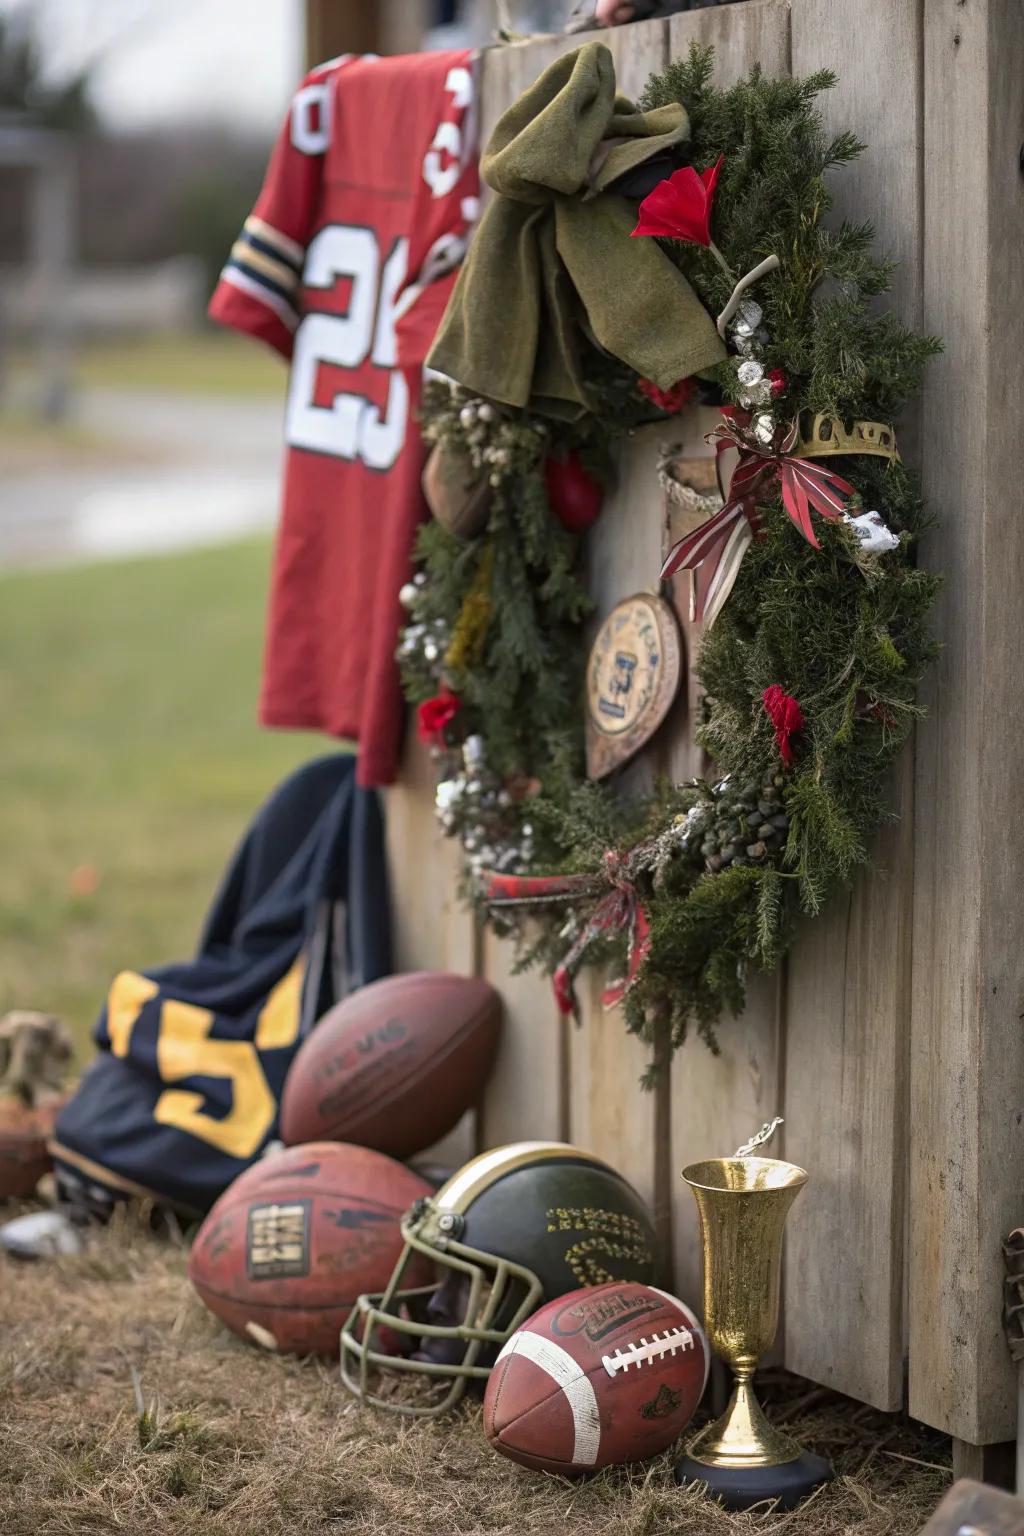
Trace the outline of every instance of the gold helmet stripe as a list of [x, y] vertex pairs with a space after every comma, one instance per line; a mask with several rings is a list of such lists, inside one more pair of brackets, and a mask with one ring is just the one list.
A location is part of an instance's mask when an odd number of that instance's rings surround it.
[[491, 1186], [498, 1178], [527, 1165], [554, 1157], [586, 1162], [604, 1169], [608, 1166], [591, 1153], [566, 1143], [542, 1141], [524, 1141], [495, 1148], [480, 1154], [456, 1172], [438, 1192], [432, 1202], [435, 1210], [463, 1212], [482, 1190]]

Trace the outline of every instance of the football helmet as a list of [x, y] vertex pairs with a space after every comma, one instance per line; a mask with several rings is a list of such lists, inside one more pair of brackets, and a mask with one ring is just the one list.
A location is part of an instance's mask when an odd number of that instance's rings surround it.
[[[459, 1170], [433, 1196], [418, 1200], [402, 1221], [404, 1248], [384, 1293], [360, 1296], [341, 1332], [341, 1374], [346, 1387], [362, 1400], [411, 1415], [444, 1414], [461, 1398], [469, 1381], [487, 1378], [498, 1351], [522, 1322], [546, 1301], [580, 1287], [618, 1280], [650, 1283], [655, 1277], [656, 1236], [645, 1203], [624, 1178], [592, 1154], [562, 1142], [520, 1142], [482, 1153]], [[420, 1400], [412, 1402], [404, 1392], [386, 1398], [376, 1389], [380, 1371], [420, 1376]], [[418, 1255], [437, 1265], [436, 1285], [403, 1290], [404, 1273]]]

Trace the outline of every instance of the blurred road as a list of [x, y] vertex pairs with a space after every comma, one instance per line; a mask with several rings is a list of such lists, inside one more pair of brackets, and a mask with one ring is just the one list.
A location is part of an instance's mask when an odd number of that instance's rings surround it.
[[72, 563], [216, 543], [275, 526], [277, 516], [282, 443], [282, 406], [278, 399], [205, 397], [93, 386], [76, 401], [75, 427], [98, 444], [87, 455], [31, 455], [0, 473], [0, 568]]

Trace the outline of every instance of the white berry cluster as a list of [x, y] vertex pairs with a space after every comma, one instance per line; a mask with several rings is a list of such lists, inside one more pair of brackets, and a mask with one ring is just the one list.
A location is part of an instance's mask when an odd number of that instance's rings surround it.
[[436, 786], [435, 803], [439, 824], [446, 835], [459, 838], [466, 855], [469, 875], [476, 880], [489, 871], [512, 873], [530, 863], [533, 852], [533, 829], [529, 821], [521, 821], [513, 796], [486, 764], [484, 739], [475, 733], [466, 738], [459, 754], [449, 752], [447, 770]]

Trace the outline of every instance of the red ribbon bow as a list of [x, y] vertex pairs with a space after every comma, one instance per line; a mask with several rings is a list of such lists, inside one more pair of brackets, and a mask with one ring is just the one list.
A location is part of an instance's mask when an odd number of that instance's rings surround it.
[[604, 857], [602, 875], [540, 876], [490, 875], [485, 900], [495, 906], [564, 900], [573, 901], [600, 895], [600, 899], [555, 971], [552, 983], [560, 1012], [579, 1016], [573, 981], [590, 948], [598, 939], [621, 933], [627, 934], [627, 964], [625, 976], [609, 980], [602, 992], [602, 1004], [608, 1009], [620, 1003], [634, 982], [650, 948], [650, 923], [625, 857], [611, 850]]
[[740, 452], [722, 507], [702, 525], [676, 543], [665, 560], [660, 576], [665, 579], [683, 568], [695, 573], [690, 618], [712, 622], [730, 591], [749, 543], [761, 531], [756, 505], [765, 488], [775, 480], [780, 480], [784, 508], [798, 530], [815, 549], [820, 547], [814, 533], [810, 508], [829, 519], [838, 519], [847, 508], [846, 498], [854, 494], [854, 487], [837, 474], [792, 453], [798, 436], [797, 423], [777, 430], [770, 444], [761, 444], [749, 430], [751, 413], [723, 406], [724, 420], [705, 437], [715, 445], [719, 485], [722, 489], [721, 455], [733, 447]]

